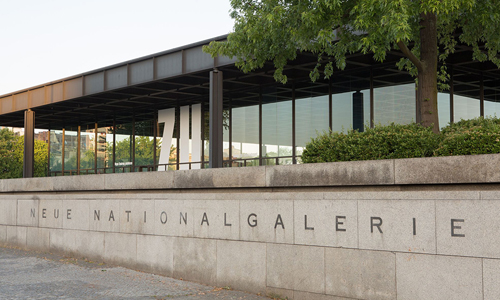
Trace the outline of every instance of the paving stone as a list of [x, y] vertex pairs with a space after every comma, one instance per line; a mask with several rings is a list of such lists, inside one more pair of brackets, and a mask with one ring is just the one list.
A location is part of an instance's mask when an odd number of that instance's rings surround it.
[[268, 298], [252, 294], [208, 286], [151, 274], [139, 272], [119, 267], [115, 267], [85, 260], [64, 257], [48, 253], [29, 251], [0, 247], [0, 299], [118, 299], [122, 300], [135, 299], [143, 299], [206, 300], [217, 299], [234, 300], [238, 299], [253, 300], [263, 300]]

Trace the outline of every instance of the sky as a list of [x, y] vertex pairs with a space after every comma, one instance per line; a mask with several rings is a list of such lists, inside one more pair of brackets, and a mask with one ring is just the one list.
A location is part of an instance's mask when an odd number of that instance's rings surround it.
[[223, 35], [232, 31], [233, 21], [229, 16], [230, 0], [87, 0], [83, 1], [67, 0], [0, 0], [0, 95], [11, 93], [16, 91], [147, 55]]

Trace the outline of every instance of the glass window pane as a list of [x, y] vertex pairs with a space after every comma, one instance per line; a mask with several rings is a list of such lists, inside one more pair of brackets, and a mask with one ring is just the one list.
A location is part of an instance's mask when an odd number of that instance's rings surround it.
[[135, 171], [147, 171], [153, 167], [154, 161], [154, 157], [153, 153], [154, 149], [154, 122], [152, 119], [150, 120], [135, 122]]
[[329, 131], [329, 98], [327, 94], [322, 96], [313, 96], [309, 98], [300, 99], [296, 99], [295, 104], [296, 126], [295, 124], [296, 140], [296, 155], [300, 156], [307, 143], [308, 143], [319, 134]]
[[264, 160], [264, 164], [276, 164], [276, 157], [284, 157], [277, 163], [284, 164], [292, 164], [292, 103], [291, 99], [292, 93], [291, 86], [274, 86], [264, 89], [262, 97], [262, 158], [269, 157], [274, 159]]
[[415, 121], [416, 113], [416, 107], [415, 102], [416, 92], [414, 83], [409, 83], [407, 84], [379, 87], [374, 89], [374, 118], [375, 124], [387, 125], [393, 122], [397, 124], [408, 124]]
[[65, 174], [76, 174], [77, 170], [77, 160], [78, 136], [78, 132], [76, 128], [67, 128], [65, 131], [65, 135], [64, 146], [65, 144], [64, 153], [64, 170]]
[[112, 125], [107, 127], [102, 127], [98, 128], [97, 141], [97, 163], [98, 173], [112, 173], [113, 169], [112, 170], [113, 156], [113, 129]]
[[81, 127], [80, 140], [80, 174], [84, 174], [95, 173], [95, 128], [85, 129]]
[[116, 125], [116, 137], [115, 154], [116, 156], [115, 161], [115, 173], [127, 172], [131, 172], [132, 162], [132, 129], [133, 123], [127, 123], [125, 124], [120, 124]]
[[63, 130], [50, 130], [50, 168], [51, 176], [59, 175], [57, 173], [62, 171], [62, 160]]
[[438, 93], [438, 109], [439, 127], [442, 128], [446, 127], [449, 124], [450, 120], [450, 95], [447, 93], [440, 93], [442, 92]]
[[232, 166], [247, 166], [260, 165], [258, 160], [259, 154], [259, 92], [257, 91], [243, 93], [238, 97], [233, 98], [232, 107], [232, 153], [233, 159], [240, 159], [237, 161], [233, 161]]
[[480, 84], [481, 78], [480, 74], [476, 74], [468, 72], [464, 72], [459, 70], [454, 70], [453, 80], [454, 86], [454, 121], [457, 122], [463, 119], [465, 120], [475, 118], [480, 116]]
[[484, 78], [484, 113], [485, 117], [500, 117], [500, 89], [499, 91], [500, 83], [500, 79], [494, 78]]

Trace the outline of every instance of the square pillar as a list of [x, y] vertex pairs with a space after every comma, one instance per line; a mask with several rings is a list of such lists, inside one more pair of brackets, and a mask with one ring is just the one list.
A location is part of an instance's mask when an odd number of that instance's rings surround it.
[[352, 103], [353, 111], [353, 128], [354, 130], [358, 130], [360, 132], [364, 132], [364, 118], [363, 95], [360, 91], [356, 91], [353, 95]]
[[32, 178], [34, 175], [34, 139], [35, 117], [35, 113], [30, 110], [26, 110], [24, 116], [24, 148], [23, 171], [23, 178]]
[[209, 168], [221, 168], [223, 165], [223, 82], [223, 72], [216, 70], [210, 72], [210, 87], [209, 110]]

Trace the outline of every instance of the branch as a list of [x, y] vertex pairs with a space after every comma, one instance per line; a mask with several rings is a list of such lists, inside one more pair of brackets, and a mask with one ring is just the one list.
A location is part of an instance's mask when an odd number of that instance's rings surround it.
[[404, 42], [400, 41], [398, 41], [397, 44], [402, 52], [404, 53], [416, 67], [419, 73], [423, 71], [423, 65], [421, 61], [409, 50]]

